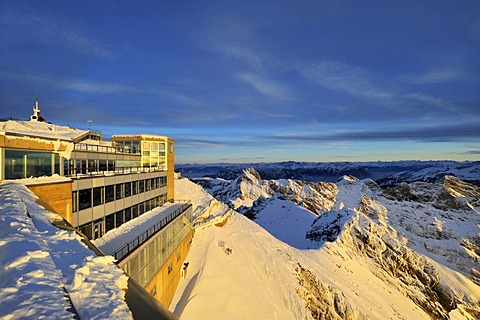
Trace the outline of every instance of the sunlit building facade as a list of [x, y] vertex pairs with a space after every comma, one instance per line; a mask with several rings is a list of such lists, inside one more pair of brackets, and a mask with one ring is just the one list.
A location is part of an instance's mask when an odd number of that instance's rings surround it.
[[[98, 238], [108, 231], [156, 207], [161, 206], [167, 201], [174, 202], [174, 140], [165, 136], [149, 135], [114, 135], [110, 141], [103, 141], [101, 133], [47, 123], [41, 115], [37, 98], [30, 121], [7, 119], [0, 121], [0, 180], [31, 179], [24, 182], [41, 198], [51, 205], [53, 210], [61, 215], [90, 239]], [[53, 176], [59, 177], [50, 179], [48, 183], [36, 183], [34, 177]]]

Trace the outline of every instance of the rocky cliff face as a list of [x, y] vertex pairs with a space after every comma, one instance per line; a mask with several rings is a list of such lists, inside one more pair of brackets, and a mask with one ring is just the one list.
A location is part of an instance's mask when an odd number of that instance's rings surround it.
[[244, 170], [241, 175], [231, 181], [219, 179], [209, 180], [197, 180], [203, 187], [217, 199], [226, 203], [241, 213], [245, 213], [251, 217], [255, 217], [255, 212], [267, 202], [269, 198], [278, 197], [296, 203], [318, 215], [332, 209], [337, 191], [337, 187], [334, 183], [322, 182], [307, 182], [296, 180], [287, 179], [273, 180], [262, 180], [259, 173], [254, 169], [250, 168]]
[[[403, 230], [391, 224], [389, 219], [392, 214], [402, 214], [400, 206], [389, 203], [383, 204], [384, 198], [370, 188], [370, 192], [350, 194], [357, 199], [350, 199], [353, 207], [330, 211], [318, 217], [314, 222], [311, 229], [307, 232], [306, 237], [319, 242], [333, 242], [337, 246], [345, 249], [352, 254], [373, 263], [376, 267], [376, 275], [387, 283], [398, 286], [400, 290], [433, 318], [438, 319], [450, 319], [449, 312], [457, 308], [457, 301], [462, 301], [461, 312], [467, 311], [468, 317], [476, 318], [480, 316], [480, 304], [478, 300], [470, 301], [464, 299], [442, 283], [441, 273], [436, 264], [422, 254], [415, 251], [417, 245], [410, 246], [410, 241], [423, 242], [424, 249], [430, 246], [442, 251], [443, 256], [451, 257], [450, 262], [472, 280], [478, 283], [478, 271], [474, 271], [478, 265], [478, 255], [469, 258], [463, 253], [467, 237], [462, 237], [453, 233], [448, 239], [448, 244], [429, 241], [428, 235], [422, 232], [422, 225], [418, 225], [412, 231], [417, 233], [415, 237], [399, 233], [397, 229]], [[409, 201], [419, 204], [422, 200], [434, 202], [442, 198], [431, 192], [423, 194], [427, 189], [425, 185], [417, 186], [406, 185], [401, 187], [400, 201]], [[351, 184], [364, 184], [356, 190], [366, 191], [364, 181], [352, 181]], [[434, 188], [440, 195], [445, 195], [445, 189]], [[416, 212], [417, 216], [425, 215], [420, 206]], [[396, 217], [393, 221], [397, 224], [402, 218]], [[441, 207], [453, 210], [442, 202]], [[472, 248], [476, 246], [469, 239], [468, 243]], [[459, 255], [469, 262], [460, 262]], [[453, 209], [459, 209], [454, 204]], [[449, 198], [447, 204], [451, 202]], [[408, 219], [405, 215], [403, 219]]]
[[417, 202], [424, 203], [428, 203], [432, 205], [436, 208], [446, 210], [451, 209], [455, 210], [463, 208], [467, 208], [447, 191], [444, 185], [424, 182], [415, 182], [413, 183], [402, 183], [394, 187], [384, 189], [384, 195], [385, 197], [399, 201]]

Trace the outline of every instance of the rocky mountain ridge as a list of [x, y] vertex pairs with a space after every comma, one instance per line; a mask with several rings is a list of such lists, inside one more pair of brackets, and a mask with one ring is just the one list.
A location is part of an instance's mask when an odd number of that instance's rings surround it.
[[333, 206], [337, 189], [335, 183], [323, 182], [308, 182], [297, 180], [288, 179], [272, 180], [262, 180], [259, 173], [254, 168], [246, 168], [238, 177], [231, 181], [220, 179], [198, 179], [194, 181], [203, 186], [209, 193], [217, 199], [227, 204], [233, 209], [250, 217], [254, 218], [256, 210], [264, 205], [271, 198], [275, 197], [293, 202], [305, 208], [318, 215], [330, 210]]
[[[452, 176], [445, 176], [442, 184], [426, 182], [400, 183], [395, 186], [383, 188], [371, 179], [360, 180], [346, 175], [336, 183], [326, 182], [308, 182], [290, 179], [262, 180], [260, 175], [255, 169], [247, 169], [234, 180], [212, 179], [197, 180], [214, 197], [253, 219], [260, 218], [278, 201], [288, 201], [307, 209], [317, 216], [309, 228], [303, 231], [306, 238], [334, 255], [340, 255], [345, 259], [357, 259], [370, 266], [376, 277], [388, 284], [395, 287], [433, 318], [449, 319], [452, 312], [460, 314], [468, 319], [480, 318], [480, 296], [448, 287], [446, 269], [461, 273], [476, 285], [480, 285], [479, 269], [480, 253], [478, 202], [480, 198], [477, 187]], [[297, 267], [297, 274], [304, 289], [299, 291], [313, 317], [321, 310], [339, 306], [334, 303], [346, 304], [339, 300], [339, 291], [329, 285], [321, 285], [333, 294], [331, 302], [320, 300], [313, 304], [311, 300], [317, 290], [306, 282], [317, 281], [309, 275], [308, 265]], [[355, 311], [351, 318], [361, 318], [361, 314]], [[275, 209], [280, 211], [287, 206], [283, 205]]]

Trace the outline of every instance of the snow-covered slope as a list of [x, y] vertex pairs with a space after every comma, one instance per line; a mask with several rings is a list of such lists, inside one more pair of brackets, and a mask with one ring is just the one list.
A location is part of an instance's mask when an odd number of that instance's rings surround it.
[[[420, 202], [410, 199], [398, 199], [390, 193], [386, 193], [372, 180], [360, 180], [348, 176], [316, 196], [329, 199], [329, 208], [314, 213], [303, 206], [304, 200], [296, 201], [297, 192], [285, 193], [283, 189], [271, 189], [272, 185], [288, 186], [286, 181], [265, 181], [249, 170], [247, 180], [244, 175], [235, 182], [209, 180], [209, 191], [240, 209], [250, 205], [255, 214], [255, 222], [250, 221], [244, 216], [236, 213], [224, 224], [196, 231], [188, 259], [190, 263], [187, 278], [181, 283], [171, 308], [184, 319], [240, 319], [251, 318], [274, 319], [415, 319], [444, 318], [475, 319], [480, 316], [480, 290], [473, 270], [478, 267], [478, 248], [474, 244], [478, 237], [480, 221], [478, 213], [467, 206], [436, 208], [432, 202]], [[183, 188], [175, 194], [184, 198], [212, 198], [187, 179], [182, 179]], [[443, 228], [440, 233], [448, 232], [449, 237], [439, 239], [431, 237], [433, 226], [437, 237], [439, 224]]]
[[0, 188], [0, 319], [71, 319], [75, 316], [81, 319], [128, 319], [133, 317], [124, 300], [128, 277], [114, 264], [114, 259], [110, 256], [98, 257], [81, 242], [81, 238], [75, 232], [62, 230], [52, 225], [52, 220], [58, 219], [57, 215], [46, 210], [35, 202], [33, 194], [23, 185], [15, 183], [1, 183]]

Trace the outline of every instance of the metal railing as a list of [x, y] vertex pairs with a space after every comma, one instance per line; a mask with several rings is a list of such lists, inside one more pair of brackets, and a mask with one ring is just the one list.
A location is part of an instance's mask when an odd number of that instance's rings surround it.
[[91, 151], [101, 152], [112, 153], [117, 153], [117, 151], [115, 147], [92, 144], [82, 143], [75, 143], [74, 146], [74, 150]]
[[83, 143], [79, 142], [81, 143], [75, 143], [74, 146], [74, 150], [87, 151], [101, 152], [110, 153], [128, 154], [135, 155], [140, 155], [140, 150], [138, 149], [131, 149], [113, 146], [109, 146], [93, 144]]
[[127, 256], [138, 247], [145, 242], [151, 237], [161, 230], [177, 217], [193, 205], [189, 202], [184, 204], [179, 208], [157, 223], [139, 235], [117, 250], [113, 252], [114, 258], [119, 262]]
[[80, 172], [84, 170], [78, 170], [74, 168], [64, 174], [67, 177], [77, 177], [77, 178], [98, 176], [102, 176], [118, 174], [142, 173], [158, 172], [165, 171], [165, 167], [162, 165], [158, 166], [150, 167], [116, 167], [111, 169], [103, 170], [99, 170], [91, 169], [86, 172]]

